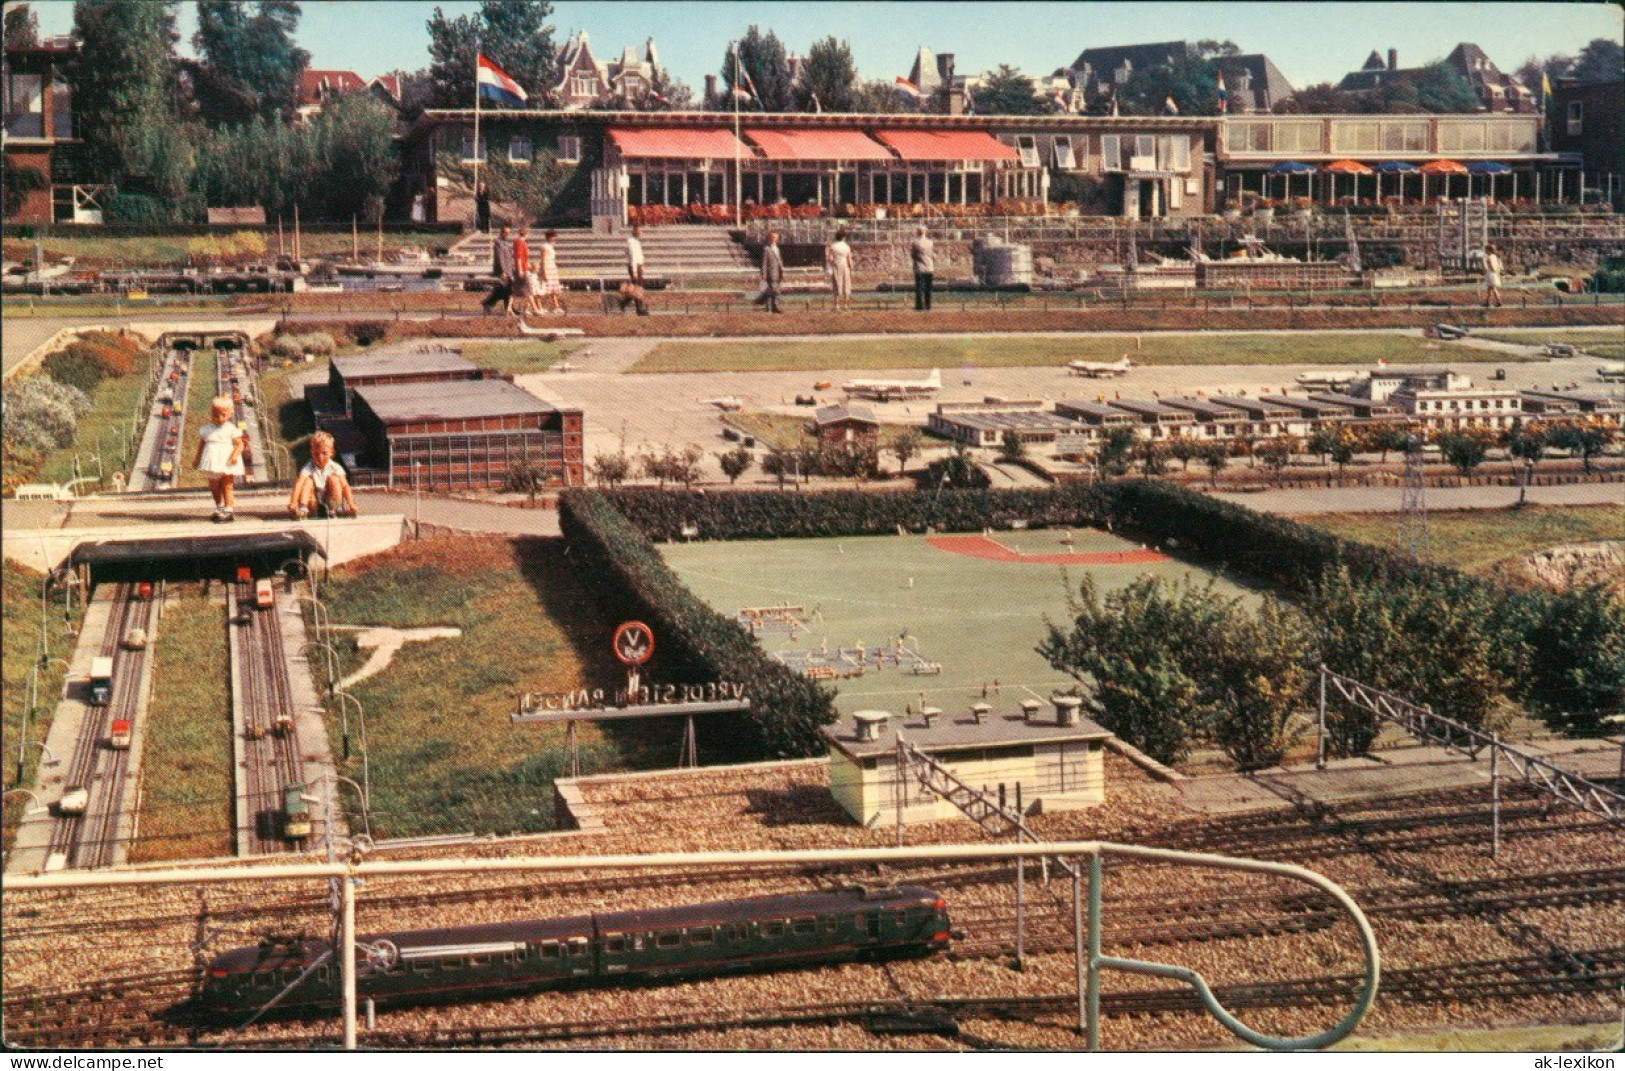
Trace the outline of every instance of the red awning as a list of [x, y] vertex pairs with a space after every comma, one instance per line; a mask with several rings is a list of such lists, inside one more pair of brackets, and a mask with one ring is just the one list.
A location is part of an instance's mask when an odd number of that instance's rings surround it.
[[608, 133], [622, 156], [629, 158], [709, 158], [714, 159], [733, 158], [736, 153], [745, 157], [755, 157], [752, 149], [734, 137], [731, 131], [723, 128], [611, 128]]
[[1469, 174], [1467, 167], [1456, 161], [1440, 159], [1423, 164], [1420, 169], [1424, 174], [1455, 174], [1464, 175]]
[[841, 160], [890, 161], [894, 158], [887, 149], [860, 131], [854, 130], [770, 130], [746, 129], [745, 136], [760, 149], [768, 160], [791, 161], [830, 161]]
[[1017, 151], [983, 131], [879, 130], [874, 135], [879, 141], [897, 152], [903, 161], [952, 161], [971, 160], [1016, 162], [1020, 159]]

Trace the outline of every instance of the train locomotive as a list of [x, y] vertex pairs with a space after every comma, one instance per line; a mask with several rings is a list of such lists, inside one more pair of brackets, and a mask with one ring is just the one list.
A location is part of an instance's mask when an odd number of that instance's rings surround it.
[[[926, 956], [948, 948], [951, 926], [945, 901], [931, 888], [907, 886], [779, 895], [675, 907], [359, 936], [356, 942], [358, 999], [396, 1005], [463, 1001], [565, 986], [615, 986], [861, 960]], [[335, 1011], [341, 1003], [341, 970], [326, 939], [272, 940], [220, 954], [207, 967], [199, 1000], [206, 1013], [222, 1018], [252, 1014], [288, 988], [277, 1009], [306, 1014]]]

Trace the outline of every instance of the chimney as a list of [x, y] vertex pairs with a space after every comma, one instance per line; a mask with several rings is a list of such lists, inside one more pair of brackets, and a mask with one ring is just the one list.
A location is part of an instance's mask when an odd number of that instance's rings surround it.
[[879, 739], [884, 733], [886, 725], [891, 715], [888, 711], [878, 710], [863, 710], [854, 712], [853, 717], [857, 742], [872, 742]]
[[921, 713], [925, 725], [928, 729], [933, 726], [935, 721], [943, 712], [940, 708], [932, 706], [922, 706]]
[[1397, 48], [1389, 48], [1387, 56], [1387, 64], [1389, 72], [1398, 70], [1397, 61]]
[[962, 83], [956, 82], [950, 84], [947, 97], [947, 115], [965, 115], [965, 89]]
[[1056, 710], [1056, 724], [1060, 726], [1075, 726], [1079, 724], [1079, 710], [1082, 701], [1078, 696], [1058, 695], [1051, 698]]
[[713, 74], [709, 74], [705, 76], [705, 103], [708, 108], [717, 102], [717, 76]]
[[1022, 701], [1020, 705], [1023, 712], [1023, 721], [1030, 723], [1036, 715], [1041, 706], [1040, 702], [1034, 699], [1028, 699]]
[[977, 702], [971, 706], [971, 711], [974, 722], [979, 724], [983, 722], [991, 711], [991, 706], [984, 702]]

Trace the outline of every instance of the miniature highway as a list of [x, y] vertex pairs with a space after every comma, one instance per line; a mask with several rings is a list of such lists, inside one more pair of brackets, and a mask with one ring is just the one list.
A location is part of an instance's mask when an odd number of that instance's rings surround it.
[[114, 659], [111, 698], [105, 706], [84, 706], [72, 746], [63, 787], [81, 785], [89, 792], [84, 814], [76, 816], [58, 813], [52, 825], [47, 852], [46, 869], [107, 867], [122, 862], [128, 847], [127, 831], [133, 822], [133, 780], [140, 759], [133, 747], [116, 749], [108, 746], [112, 722], [128, 720], [134, 735], [139, 729], [150, 689], [150, 646], [131, 650], [124, 641], [135, 628], [143, 629], [150, 638], [155, 631], [157, 599], [136, 599], [133, 584], [117, 584], [112, 591], [98, 654]]
[[159, 371], [160, 379], [150, 405], [148, 417], [126, 487], [129, 492], [159, 490], [173, 486], [179, 471], [180, 439], [185, 425], [190, 379], [190, 351], [171, 350], [165, 357]]

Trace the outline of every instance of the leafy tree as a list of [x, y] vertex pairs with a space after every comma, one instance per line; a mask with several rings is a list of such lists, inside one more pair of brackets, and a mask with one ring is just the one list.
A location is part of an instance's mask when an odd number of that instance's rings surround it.
[[1343, 482], [1345, 467], [1355, 456], [1357, 440], [1349, 429], [1344, 428], [1338, 434], [1329, 452], [1330, 459], [1338, 466], [1338, 475], [1339, 485]]
[[1532, 660], [1524, 701], [1551, 726], [1579, 736], [1599, 736], [1617, 730], [1617, 719], [1625, 713], [1625, 595], [1599, 584], [1560, 591], [1551, 598], [1530, 636], [1530, 645], [1541, 656]]
[[[1618, 40], [1607, 38], [1596, 38], [1583, 47], [1566, 76], [1582, 82], [1609, 81], [1618, 81], [1625, 72], [1625, 46]], [[1531, 87], [1538, 91], [1538, 79], [1536, 85]]]
[[1135, 453], [1141, 464], [1144, 475], [1148, 477], [1163, 475], [1167, 471], [1168, 447], [1161, 443], [1148, 440], [1138, 443]]
[[964, 443], [955, 443], [952, 455], [939, 459], [928, 465], [925, 473], [923, 487], [928, 490], [971, 488], [980, 488], [988, 486], [988, 480], [971, 458]]
[[612, 454], [601, 453], [596, 455], [589, 465], [589, 471], [595, 481], [601, 486], [616, 487], [626, 480], [631, 473], [632, 463], [623, 450]]
[[34, 47], [39, 44], [38, 20], [30, 4], [24, 3], [13, 6], [9, 4], [4, 11], [3, 40], [5, 49]]
[[1613, 440], [1614, 431], [1605, 425], [1583, 420], [1570, 420], [1553, 423], [1547, 427], [1546, 441], [1554, 447], [1571, 451], [1571, 456], [1577, 455], [1582, 459], [1584, 472], [1588, 475], [1592, 472], [1591, 461]]
[[75, 120], [89, 174], [122, 185], [134, 178], [147, 186], [141, 191], [157, 198], [178, 199], [185, 191], [189, 173], [190, 153], [173, 114], [171, 62], [173, 46], [178, 37], [175, 27], [175, 0], [132, 4], [119, 0], [75, 0], [73, 33], [79, 49], [65, 69], [73, 92]]
[[314, 201], [312, 215], [341, 219], [353, 216], [376, 221], [382, 214], [384, 199], [395, 176], [394, 120], [388, 108], [370, 93], [352, 93], [328, 103], [310, 126], [311, 156], [318, 171], [311, 191]]
[[1450, 464], [1456, 468], [1462, 477], [1468, 477], [1483, 461], [1487, 455], [1487, 445], [1481, 436], [1465, 432], [1453, 432], [1440, 435], [1437, 440], [1442, 455]]
[[1364, 110], [1361, 95], [1341, 90], [1330, 83], [1317, 83], [1294, 91], [1290, 97], [1275, 103], [1272, 110], [1277, 114], [1307, 114], [1312, 115], [1357, 113]]
[[1265, 598], [1256, 616], [1240, 612], [1233, 603], [1224, 625], [1220, 649], [1207, 665], [1196, 670], [1208, 679], [1214, 714], [1212, 735], [1239, 770], [1248, 771], [1278, 765], [1292, 744], [1298, 727], [1294, 723], [1305, 707], [1311, 675], [1310, 636], [1298, 614], [1274, 598]]
[[1335, 428], [1321, 428], [1315, 430], [1308, 439], [1306, 448], [1309, 453], [1319, 455], [1323, 465], [1329, 463], [1329, 455], [1336, 446], [1338, 441], [1338, 434]]
[[1381, 463], [1386, 463], [1387, 455], [1389, 451], [1404, 451], [1407, 447], [1410, 435], [1408, 429], [1396, 424], [1384, 422], [1365, 425], [1361, 430], [1363, 444], [1366, 449], [1379, 451]]
[[526, 493], [530, 502], [534, 503], [539, 492], [546, 488], [548, 481], [547, 472], [542, 465], [534, 461], [528, 461], [509, 467], [504, 477], [503, 490], [512, 493]]
[[776, 445], [770, 448], [762, 460], [762, 468], [765, 473], [776, 478], [779, 490], [783, 490], [786, 478], [794, 472], [794, 459], [792, 453], [781, 446]]
[[1480, 103], [1468, 82], [1452, 67], [1440, 62], [1414, 70], [1406, 77], [1393, 80], [1379, 89], [1377, 96], [1383, 103], [1383, 112], [1465, 113], [1478, 111]]
[[1119, 98], [1123, 109], [1127, 114], [1156, 115], [1164, 114], [1167, 98], [1172, 97], [1181, 115], [1211, 115], [1217, 112], [1217, 86], [1218, 66], [1209, 58], [1193, 52], [1172, 61], [1136, 70], [1122, 86]]
[[687, 84], [676, 78], [664, 67], [655, 69], [649, 87], [640, 89], [623, 100], [618, 97], [605, 102], [605, 106], [641, 111], [683, 110], [692, 107], [693, 91]]
[[433, 80], [427, 67], [414, 71], [399, 69], [388, 72], [386, 76], [394, 78], [399, 86], [399, 112], [401, 120], [407, 123], [415, 121], [429, 105], [433, 88]]
[[923, 441], [923, 437], [917, 428], [911, 426], [905, 429], [894, 437], [890, 448], [892, 453], [897, 457], [899, 464], [899, 475], [905, 474], [909, 460], [918, 455]]
[[1008, 64], [1001, 64], [996, 71], [984, 73], [974, 96], [978, 113], [990, 115], [1043, 115], [1052, 112], [1051, 104], [1039, 94], [1034, 80]]
[[1182, 462], [1182, 471], [1189, 471], [1190, 462], [1201, 455], [1203, 444], [1182, 434], [1177, 434], [1167, 442], [1167, 453], [1174, 459]]
[[877, 79], [861, 82], [853, 91], [852, 112], [868, 114], [895, 114], [919, 111], [918, 107], [896, 91], [895, 83]]
[[754, 462], [751, 452], [741, 445], [731, 450], [717, 455], [721, 469], [728, 478], [731, 485], [736, 484], [738, 478], [750, 468]]
[[431, 107], [471, 108], [475, 87], [475, 52], [481, 52], [526, 90], [528, 107], [543, 107], [554, 82], [557, 52], [547, 20], [553, 9], [549, 0], [483, 0], [478, 13], [449, 19], [438, 5], [427, 23], [430, 57]]
[[737, 83], [745, 85], [754, 84], [758, 103], [763, 111], [778, 112], [791, 110], [796, 104], [791, 87], [788, 57], [783, 44], [771, 30], [764, 35], [754, 23], [737, 43], [737, 58], [744, 75], [748, 75], [750, 82], [746, 83], [736, 70], [735, 51], [731, 47], [723, 56], [721, 83], [726, 91], [733, 91]]
[[241, 122], [255, 115], [268, 119], [288, 117], [294, 108], [301, 72], [309, 65], [309, 53], [297, 47], [294, 39], [300, 15], [300, 5], [294, 0], [259, 0], [252, 16], [244, 0], [197, 0], [198, 29], [192, 41], [215, 88], [215, 114], [205, 116], [217, 122]]
[[1257, 445], [1253, 452], [1274, 474], [1277, 485], [1281, 482], [1284, 469], [1290, 464], [1291, 457], [1298, 451], [1300, 445], [1296, 437], [1288, 435], [1267, 439]]
[[1019, 435], [1014, 430], [1006, 430], [1003, 435], [1000, 448], [1000, 456], [1002, 460], [1014, 462], [1023, 459], [1026, 455], [1026, 448]]
[[1210, 474], [1211, 486], [1216, 489], [1217, 485], [1217, 475], [1228, 465], [1229, 449], [1225, 443], [1215, 441], [1203, 444], [1200, 455]]
[[850, 112], [854, 110], [858, 80], [857, 70], [848, 42], [832, 35], [816, 42], [811, 46], [802, 65], [800, 82], [795, 88], [796, 104], [801, 111], [812, 111], [814, 96], [823, 112]]
[[1096, 463], [1101, 476], [1117, 476], [1127, 472], [1129, 460], [1137, 439], [1136, 431], [1131, 427], [1119, 426], [1110, 429], [1099, 447], [1096, 457]]
[[1176, 763], [1186, 755], [1194, 739], [1204, 733], [1216, 712], [1192, 668], [1213, 661], [1215, 642], [1231, 609], [1209, 584], [1202, 587], [1187, 579], [1175, 586], [1155, 577], [1141, 577], [1122, 590], [1101, 595], [1092, 576], [1084, 578], [1077, 597], [1068, 602], [1073, 625], [1066, 631], [1046, 621], [1047, 634], [1036, 649], [1053, 667], [1085, 684], [1084, 705], [1090, 716], [1131, 744], [1163, 763]]

